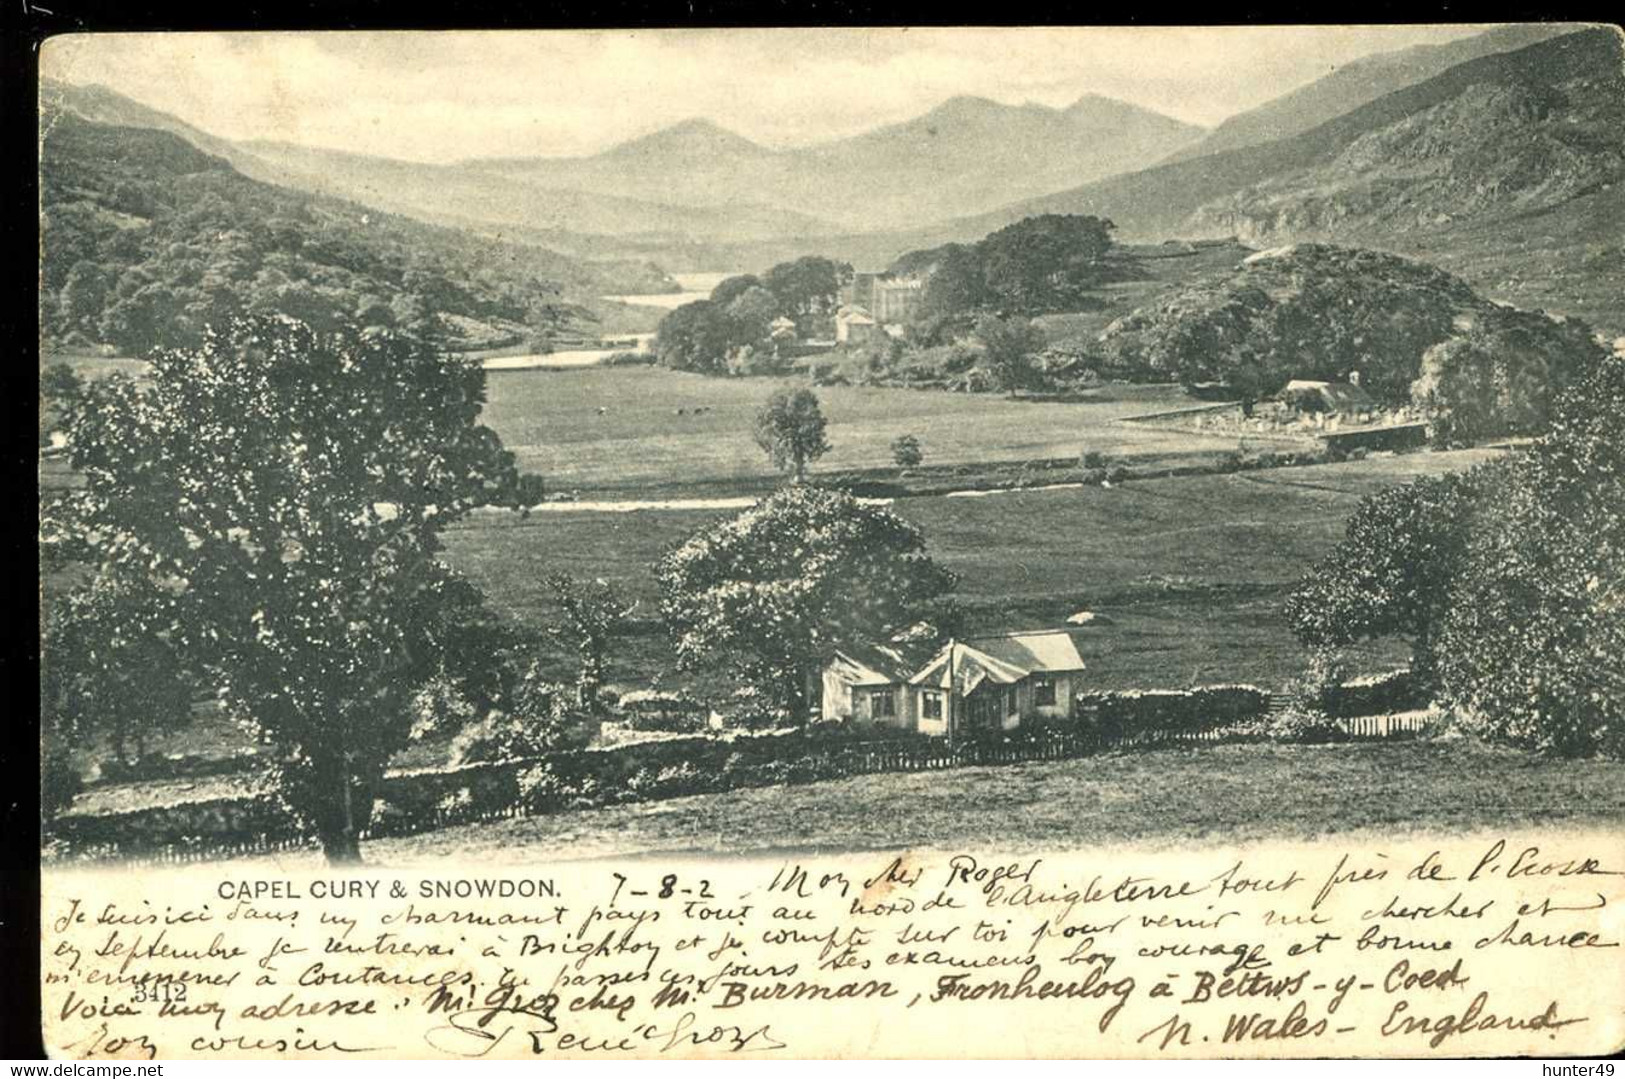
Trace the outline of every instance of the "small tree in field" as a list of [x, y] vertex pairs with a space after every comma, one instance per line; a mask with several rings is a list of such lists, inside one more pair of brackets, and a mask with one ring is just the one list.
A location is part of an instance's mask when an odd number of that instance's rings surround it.
[[479, 696], [488, 649], [466, 646], [469, 633], [487, 625], [479, 593], [438, 561], [438, 533], [475, 506], [508, 497], [518, 474], [494, 432], [476, 422], [484, 400], [484, 372], [415, 339], [346, 327], [326, 334], [274, 315], [239, 321], [193, 350], [158, 350], [150, 358], [150, 385], [115, 377], [91, 384], [65, 415], [73, 463], [86, 483], [44, 511], [44, 545], [89, 564], [93, 582], [141, 581], [152, 602], [119, 606], [126, 635], [158, 635], [202, 684], [216, 687], [224, 708], [279, 751], [278, 793], [286, 805], [314, 830], [331, 862], [355, 861], [384, 766], [413, 736], [413, 700], [427, 682], [450, 679], [465, 696]]
[[662, 612], [672, 633], [680, 661], [689, 668], [716, 656], [728, 660], [741, 682], [784, 718], [799, 724], [806, 716], [808, 680], [814, 664], [829, 646], [872, 641], [918, 621], [925, 608], [952, 589], [954, 577], [929, 559], [920, 530], [885, 508], [863, 504], [847, 494], [798, 485], [785, 488], [733, 519], [702, 531], [671, 551], [654, 569], [662, 594]]
[[921, 464], [923, 460], [923, 452], [919, 439], [913, 435], [905, 434], [897, 437], [891, 444], [891, 450], [894, 462], [900, 468], [913, 468]]
[[831, 447], [825, 436], [826, 422], [815, 394], [809, 389], [782, 389], [773, 394], [755, 419], [754, 436], [756, 443], [769, 457], [775, 468], [792, 476], [797, 483], [804, 481], [807, 465], [829, 451]]

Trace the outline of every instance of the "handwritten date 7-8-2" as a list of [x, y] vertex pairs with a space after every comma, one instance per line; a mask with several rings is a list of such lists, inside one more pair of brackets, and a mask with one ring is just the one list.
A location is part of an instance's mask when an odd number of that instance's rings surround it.
[[609, 902], [612, 907], [623, 894], [630, 898], [644, 898], [652, 895], [657, 899], [667, 899], [677, 896], [706, 899], [714, 897], [709, 880], [699, 879], [696, 886], [680, 885], [678, 874], [667, 874], [660, 879], [658, 888], [652, 892], [647, 888], [637, 889], [626, 887], [630, 879], [617, 871], [612, 874], [616, 881], [615, 889]]

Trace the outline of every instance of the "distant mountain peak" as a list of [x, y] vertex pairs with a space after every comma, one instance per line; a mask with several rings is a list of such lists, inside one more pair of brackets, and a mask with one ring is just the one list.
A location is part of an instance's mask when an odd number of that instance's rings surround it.
[[1132, 120], [1161, 122], [1173, 127], [1188, 129], [1193, 137], [1205, 129], [1145, 107], [1093, 92], [1082, 95], [1060, 113], [1072, 122], [1099, 123], [1119, 123]]
[[710, 156], [725, 155], [758, 157], [771, 155], [773, 151], [706, 118], [695, 117], [680, 121], [650, 134], [621, 143], [604, 152], [603, 156], [619, 157], [633, 155], [641, 157], [704, 155]]

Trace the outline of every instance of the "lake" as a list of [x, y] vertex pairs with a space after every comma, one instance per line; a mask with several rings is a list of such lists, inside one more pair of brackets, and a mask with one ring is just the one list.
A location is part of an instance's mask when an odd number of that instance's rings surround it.
[[687, 303], [708, 298], [712, 289], [723, 280], [736, 274], [732, 272], [693, 272], [671, 274], [683, 291], [675, 293], [631, 295], [613, 295], [602, 297], [608, 300], [638, 305], [672, 309]]
[[[687, 303], [708, 298], [712, 289], [723, 280], [736, 274], [729, 272], [693, 272], [671, 274], [683, 291], [666, 294], [612, 295], [601, 297], [606, 300], [670, 310]], [[484, 360], [481, 365], [487, 370], [517, 370], [589, 367], [597, 364], [612, 353], [632, 350], [628, 348], [562, 350], [549, 353], [493, 357]], [[655, 334], [627, 335], [639, 341], [636, 350], [647, 351]]]

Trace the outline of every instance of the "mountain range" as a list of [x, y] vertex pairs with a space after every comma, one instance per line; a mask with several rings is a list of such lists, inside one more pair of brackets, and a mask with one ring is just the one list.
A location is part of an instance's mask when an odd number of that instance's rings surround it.
[[766, 202], [787, 211], [781, 235], [816, 235], [798, 215], [808, 215], [825, 223], [821, 231], [866, 231], [915, 226], [988, 210], [1017, 198], [1148, 165], [1201, 135], [1203, 130], [1148, 110], [1090, 94], [1061, 109], [1035, 104], [1012, 106], [977, 97], [956, 96], [917, 118], [811, 146], [775, 152], [703, 120], [693, 120], [586, 158], [511, 158], [467, 163], [479, 169], [552, 190], [590, 190], [687, 206], [725, 206]]
[[663, 242], [737, 242], [913, 227], [994, 209], [1008, 202], [1153, 163], [1200, 136], [1204, 130], [1129, 104], [1090, 94], [1061, 110], [1035, 104], [1012, 106], [977, 97], [955, 97], [913, 120], [790, 151], [769, 149], [702, 119], [689, 120], [587, 157], [516, 157], [427, 164], [273, 141], [222, 139], [102, 87], [46, 83], [41, 98], [98, 122], [165, 129], [226, 160], [248, 177], [354, 201], [436, 222]]
[[1625, 52], [1619, 30], [1599, 28], [1570, 33], [1508, 52], [1483, 56], [1381, 97], [1291, 137], [1161, 165], [1021, 202], [914, 237], [916, 248], [981, 235], [1026, 216], [1043, 213], [1084, 213], [1110, 218], [1124, 237], [1149, 240], [1235, 236], [1252, 245], [1330, 239], [1425, 256], [1495, 297], [1522, 306], [1547, 306], [1612, 326], [1622, 323], [1618, 300], [1625, 287], [1625, 139]]

